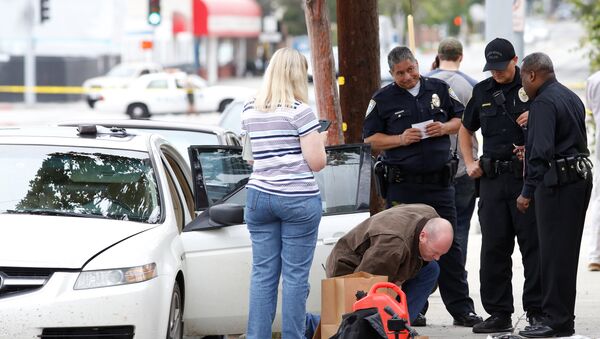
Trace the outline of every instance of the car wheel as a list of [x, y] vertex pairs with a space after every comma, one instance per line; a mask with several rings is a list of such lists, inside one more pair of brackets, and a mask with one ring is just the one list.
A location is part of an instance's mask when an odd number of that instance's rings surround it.
[[128, 114], [131, 119], [137, 119], [146, 118], [150, 117], [150, 113], [146, 105], [144, 104], [139, 103], [135, 103], [128, 106], [126, 113]]
[[218, 112], [223, 112], [227, 106], [228, 105], [234, 100], [230, 98], [229, 99], [225, 99], [220, 103], [218, 108]]
[[166, 339], [182, 339], [183, 335], [183, 303], [182, 296], [179, 285], [176, 281], [173, 289], [171, 301], [169, 317], [167, 333]]

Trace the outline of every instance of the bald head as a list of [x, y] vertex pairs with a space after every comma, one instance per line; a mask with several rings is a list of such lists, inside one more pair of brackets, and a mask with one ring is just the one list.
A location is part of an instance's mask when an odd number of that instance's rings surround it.
[[453, 230], [452, 226], [448, 220], [441, 218], [431, 218], [425, 225], [419, 236], [419, 250], [422, 258], [426, 261], [438, 260], [444, 254], [448, 252], [452, 244], [453, 238]]

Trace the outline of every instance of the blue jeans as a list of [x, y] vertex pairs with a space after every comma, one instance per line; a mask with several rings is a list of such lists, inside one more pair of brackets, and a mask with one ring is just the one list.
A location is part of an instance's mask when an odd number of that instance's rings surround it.
[[278, 288], [281, 275], [283, 280], [282, 297], [282, 337], [288, 339], [304, 339], [306, 310], [306, 301], [309, 291], [308, 279], [317, 239], [322, 210], [320, 196], [285, 197], [271, 194], [248, 188], [245, 219], [251, 237], [253, 258], [252, 267], [247, 335], [247, 339], [260, 339], [271, 338], [273, 321], [276, 313]]
[[457, 221], [454, 236], [455, 241], [462, 252], [463, 258], [463, 266], [466, 262], [468, 243], [468, 235], [469, 235], [471, 219], [474, 212], [476, 198], [475, 193], [476, 187], [475, 180], [467, 175], [465, 175], [456, 178], [455, 187], [455, 201], [457, 217]]
[[424, 307], [430, 294], [431, 294], [437, 281], [440, 270], [438, 263], [435, 261], [431, 261], [420, 269], [416, 276], [406, 281], [402, 285], [402, 290], [406, 295], [410, 320], [412, 323], [419, 313]]

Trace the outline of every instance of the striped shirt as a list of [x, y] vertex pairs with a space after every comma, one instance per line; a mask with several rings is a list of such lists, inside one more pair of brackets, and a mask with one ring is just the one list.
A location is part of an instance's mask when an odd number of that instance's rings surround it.
[[315, 114], [309, 106], [296, 100], [291, 107], [278, 107], [272, 112], [257, 111], [254, 107], [254, 100], [252, 99], [245, 104], [241, 117], [242, 123], [242, 134], [248, 134], [251, 140], [252, 154], [254, 159], [253, 170], [246, 187], [277, 195], [288, 196], [307, 196], [320, 194], [314, 175], [303, 156], [300, 144], [300, 137], [318, 130], [320, 125]]

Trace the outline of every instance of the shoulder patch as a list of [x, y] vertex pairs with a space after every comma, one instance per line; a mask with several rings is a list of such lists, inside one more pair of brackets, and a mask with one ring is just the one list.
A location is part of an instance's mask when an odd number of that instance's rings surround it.
[[530, 100], [529, 99], [523, 87], [521, 87], [518, 92], [518, 96], [519, 98], [522, 102], [526, 102]]
[[460, 101], [456, 94], [450, 86], [448, 89], [448, 92], [451, 98], [453, 98], [455, 100], [460, 102]]
[[367, 110], [365, 116], [366, 117], [370, 114], [375, 107], [376, 105], [376, 103], [372, 98], [369, 102]]

